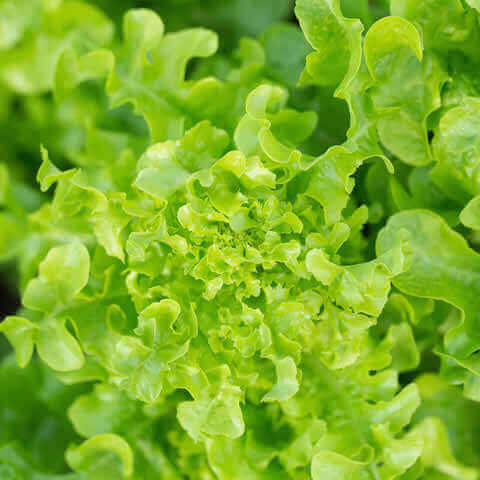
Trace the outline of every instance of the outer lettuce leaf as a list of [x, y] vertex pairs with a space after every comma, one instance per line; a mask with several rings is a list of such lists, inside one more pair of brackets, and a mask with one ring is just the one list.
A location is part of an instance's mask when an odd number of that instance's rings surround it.
[[410, 0], [391, 0], [391, 13], [405, 18], [418, 24], [422, 29], [425, 43], [428, 48], [442, 51], [459, 50], [478, 58], [478, 53], [472, 47], [478, 36], [478, 25], [476, 25], [476, 13], [472, 10], [466, 10], [461, 1], [453, 0], [442, 1], [432, 0], [417, 2]]
[[[5, 18], [4, 31], [8, 31], [9, 38], [4, 38], [4, 49], [9, 46], [12, 51], [2, 52], [3, 59], [0, 77], [5, 85], [13, 91], [23, 94], [36, 94], [49, 90], [53, 84], [53, 75], [57, 59], [65, 48], [72, 47], [83, 52], [106, 45], [111, 41], [113, 34], [113, 25], [101, 11], [86, 3], [74, 1], [68, 2], [43, 2], [34, 0], [28, 7], [28, 14], [23, 15], [18, 13], [12, 16], [13, 23], [23, 17], [23, 24], [9, 24]], [[22, 9], [22, 3], [3, 2], [3, 8], [8, 9], [8, 4], [18, 9]], [[30, 27], [38, 29], [33, 35], [28, 32]], [[39, 22], [38, 16], [42, 17]]]
[[17, 349], [17, 357], [21, 366], [25, 366], [29, 361], [35, 344], [42, 360], [55, 370], [67, 370], [78, 369], [83, 365], [84, 357], [76, 339], [66, 328], [66, 318], [56, 318], [63, 306], [68, 303], [81, 291], [88, 281], [89, 269], [89, 257], [86, 249], [81, 243], [74, 243], [63, 246], [52, 248], [45, 259], [39, 266], [39, 276], [28, 283], [23, 298], [24, 305], [32, 310], [42, 312], [45, 316], [38, 325], [20, 317], [8, 317], [0, 327]]
[[296, 14], [307, 39], [318, 52], [308, 55], [306, 69], [303, 74], [301, 81], [307, 83], [313, 82], [320, 85], [338, 85], [336, 95], [343, 98], [360, 67], [361, 61], [361, 34], [363, 30], [361, 22], [357, 19], [347, 19], [341, 13], [339, 1], [311, 0], [299, 0], [296, 5]]
[[[410, 295], [446, 301], [462, 311], [462, 317], [458, 323], [450, 328], [445, 337], [445, 353], [440, 353], [445, 359], [446, 372], [453, 369], [458, 375], [449, 375], [454, 383], [465, 383], [465, 394], [478, 400], [477, 385], [476, 353], [478, 349], [478, 339], [476, 322], [477, 300], [474, 284], [476, 266], [480, 258], [476, 252], [470, 248], [463, 237], [449, 228], [441, 218], [430, 212], [418, 210], [402, 212], [392, 217], [385, 228], [380, 234], [377, 241], [377, 249], [380, 253], [387, 249], [397, 234], [401, 234], [409, 243], [412, 250], [412, 264], [409, 270], [398, 276], [394, 281], [397, 288]], [[467, 368], [465, 372], [457, 367]]]
[[[414, 419], [415, 424], [427, 423], [427, 428], [438, 431], [438, 437], [441, 441], [445, 434], [440, 431], [446, 428], [453, 453], [459, 461], [478, 468], [479, 460], [477, 451], [470, 446], [475, 444], [478, 433], [478, 417], [476, 413], [478, 403], [467, 399], [462, 395], [461, 391], [435, 375], [427, 374], [419, 377], [417, 382], [422, 399], [422, 405], [416, 413]], [[474, 478], [473, 473], [458, 471], [459, 464], [455, 464], [451, 474], [457, 470], [457, 476], [470, 475]], [[451, 461], [450, 455], [446, 452], [437, 460], [438, 464], [442, 460]], [[445, 427], [439, 427], [436, 423], [436, 418], [441, 419]], [[431, 466], [435, 468], [436, 464]]]
[[[138, 9], [125, 14], [123, 25], [124, 44], [117, 54], [110, 51], [99, 50], [85, 57], [78, 58], [67, 52], [60, 60], [56, 73], [55, 90], [60, 99], [65, 97], [77, 84], [90, 78], [107, 77], [107, 90], [112, 108], [128, 103], [133, 103], [136, 111], [144, 116], [149, 126], [153, 142], [181, 138], [186, 130], [200, 119], [210, 119], [221, 122], [220, 126], [231, 126], [231, 114], [239, 114], [230, 108], [239, 101], [237, 97], [242, 94], [235, 85], [227, 85], [214, 78], [207, 77], [197, 81], [185, 80], [185, 73], [188, 62], [195, 57], [209, 57], [217, 51], [218, 41], [217, 36], [211, 31], [199, 28], [163, 35], [163, 22], [153, 11]], [[250, 42], [245, 41], [245, 61], [251, 53]], [[253, 73], [263, 65], [264, 59], [260, 59], [259, 65], [253, 69]], [[256, 50], [261, 48], [251, 41]], [[232, 120], [236, 122], [235, 115]]]
[[378, 129], [380, 140], [387, 149], [403, 161], [411, 165], [425, 165], [431, 162], [431, 154], [427, 134], [427, 117], [441, 105], [440, 92], [441, 88], [448, 78], [436, 56], [428, 54], [423, 57], [423, 47], [418, 30], [409, 22], [399, 17], [387, 17], [375, 23], [367, 33], [364, 46], [367, 65], [372, 76], [375, 80], [375, 85], [371, 93], [374, 105], [379, 111]]
[[477, 177], [477, 159], [475, 139], [475, 125], [478, 120], [478, 114], [479, 104], [477, 99], [473, 98], [464, 102], [463, 106], [452, 108], [441, 117], [434, 143], [434, 149], [437, 163], [432, 172], [433, 181], [437, 184], [444, 194], [451, 198], [464, 204], [474, 196], [478, 194], [479, 189]]

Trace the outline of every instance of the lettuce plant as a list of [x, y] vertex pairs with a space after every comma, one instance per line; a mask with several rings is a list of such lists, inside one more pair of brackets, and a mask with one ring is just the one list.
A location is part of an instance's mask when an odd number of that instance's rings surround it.
[[[16, 50], [0, 68], [0, 79], [44, 102], [52, 124], [42, 126], [55, 140], [41, 147], [41, 164], [36, 177], [41, 195], [17, 181], [13, 159], [0, 167], [0, 258], [14, 266], [22, 307], [0, 325], [14, 351], [0, 363], [0, 478], [44, 480], [157, 479], [476, 480], [480, 471], [480, 387], [478, 317], [480, 289], [478, 139], [480, 93], [477, 79], [480, 5], [474, 0], [377, 1], [297, 0], [295, 11], [301, 30], [290, 24], [271, 25], [258, 39], [243, 37], [234, 51], [218, 53], [219, 37], [211, 30], [197, 26], [166, 33], [161, 17], [151, 9], [131, 9], [123, 16], [121, 41], [114, 36], [114, 23], [98, 9], [80, 2], [37, 2], [45, 21], [30, 20], [31, 7], [16, 2], [2, 41]], [[222, 21], [223, 10], [212, 1], [213, 23]]]

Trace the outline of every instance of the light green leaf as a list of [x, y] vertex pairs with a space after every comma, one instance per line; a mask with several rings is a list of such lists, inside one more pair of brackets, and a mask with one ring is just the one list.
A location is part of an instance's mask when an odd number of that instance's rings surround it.
[[[480, 256], [470, 248], [463, 237], [448, 227], [444, 220], [429, 211], [415, 210], [400, 213], [390, 218], [386, 227], [380, 234], [377, 241], [377, 251], [381, 254], [389, 248], [396, 235], [401, 234], [409, 243], [412, 255], [412, 262], [410, 268], [393, 280], [396, 287], [407, 294], [427, 298], [440, 299], [451, 303], [465, 312], [465, 332], [475, 335], [478, 298], [474, 284], [476, 276], [476, 271], [480, 271]], [[453, 350], [459, 352], [472, 348], [468, 343], [452, 346]]]
[[460, 219], [463, 224], [468, 227], [474, 230], [480, 230], [480, 196], [477, 196], [470, 201], [460, 213]]
[[202, 434], [211, 435], [215, 436], [220, 435], [232, 439], [240, 437], [244, 433], [245, 427], [241, 409], [239, 404], [241, 397], [241, 392], [239, 388], [231, 386], [225, 385], [214, 398], [207, 398], [179, 404], [177, 416], [180, 423], [193, 439], [197, 440], [200, 439]]
[[69, 407], [68, 415], [75, 428], [78, 433], [87, 438], [93, 437], [96, 435], [105, 434], [117, 431], [126, 431], [130, 421], [133, 421], [137, 412], [137, 404], [113, 386], [105, 384], [97, 384], [93, 392], [89, 394], [77, 397], [73, 404]]
[[479, 168], [478, 157], [478, 133], [477, 126], [480, 122], [480, 100], [473, 98], [467, 98], [462, 105], [448, 110], [441, 118], [433, 144], [433, 149], [437, 163], [432, 172], [432, 179], [444, 194], [454, 201], [465, 203], [480, 192], [480, 181], [477, 173]]
[[56, 304], [66, 304], [72, 299], [84, 288], [88, 281], [90, 265], [90, 260], [88, 252], [84, 245], [79, 243], [73, 243], [53, 248], [52, 248], [39, 266], [39, 276], [33, 280], [28, 284], [22, 300], [25, 306], [34, 310], [39, 310], [45, 312], [51, 311]]
[[68, 48], [78, 49], [81, 53], [109, 44], [113, 35], [113, 26], [110, 20], [97, 8], [81, 1], [61, 2], [56, 8], [48, 9], [40, 7], [35, 14], [40, 20], [37, 25], [32, 21], [35, 26], [34, 35], [27, 35], [24, 42], [19, 42], [5, 60], [0, 71], [0, 76], [10, 89], [21, 94], [37, 94], [46, 92], [52, 88], [56, 63], [63, 51]]
[[479, 0], [466, 0], [468, 5], [469, 5], [473, 8], [480, 11], [480, 4]]
[[16, 359], [19, 366], [23, 368], [29, 363], [33, 353], [34, 345], [35, 325], [26, 319], [19, 317], [7, 317], [0, 325], [0, 332], [4, 333], [7, 338], [15, 350]]
[[477, 397], [476, 377], [479, 372], [477, 368], [475, 354], [479, 346], [477, 331], [478, 296], [476, 292], [476, 276], [480, 270], [480, 256], [470, 248], [462, 236], [449, 228], [443, 219], [428, 211], [417, 210], [399, 213], [390, 219], [386, 227], [380, 234], [377, 241], [377, 251], [382, 252], [390, 243], [394, 235], [401, 234], [410, 244], [412, 251], [412, 263], [410, 269], [395, 278], [394, 283], [400, 290], [411, 295], [427, 298], [440, 299], [457, 307], [462, 313], [460, 320], [451, 324], [445, 336], [446, 359], [453, 365], [468, 369], [464, 371], [454, 368], [455, 375], [446, 373], [456, 383], [465, 383], [465, 394]]
[[452, 48], [459, 49], [463, 49], [469, 53], [474, 53], [474, 49], [469, 44], [469, 40], [474, 40], [471, 38], [473, 27], [472, 23], [466, 14], [461, 1], [457, 0], [431, 0], [423, 2], [418, 2], [414, 0], [391, 0], [391, 11], [393, 15], [397, 15], [417, 24], [422, 28], [424, 42], [427, 47], [445, 52]]
[[437, 418], [431, 417], [426, 419], [412, 430], [408, 436], [419, 434], [425, 439], [421, 459], [423, 464], [427, 469], [431, 469], [442, 473], [452, 478], [457, 479], [474, 480], [478, 478], [478, 472], [473, 468], [469, 468], [460, 464], [455, 458], [452, 453], [448, 437], [448, 433], [443, 423]]
[[[362, 478], [362, 470], [365, 468], [366, 462], [352, 460], [334, 452], [319, 452], [313, 458], [311, 472], [313, 480], [320, 480], [327, 478], [334, 480], [343, 480], [347, 478], [354, 480]], [[363, 478], [367, 478], [363, 474]]]
[[[103, 434], [92, 437], [78, 446], [72, 446], [67, 450], [66, 455], [67, 462], [74, 470], [87, 473], [91, 479], [111, 478], [115, 478], [115, 474], [119, 475], [123, 478], [128, 478], [133, 474], [134, 460], [132, 451], [128, 443], [122, 438], [116, 435], [110, 434]], [[118, 458], [121, 462], [121, 470], [118, 468], [116, 460]]]
[[345, 98], [348, 94], [348, 89], [360, 67], [362, 52], [362, 38], [363, 24], [357, 19], [349, 19], [344, 17], [340, 9], [340, 0], [297, 0], [295, 11], [308, 42], [318, 51], [307, 56], [307, 63], [306, 68], [301, 78], [301, 83], [313, 83], [321, 85], [333, 85], [337, 87], [336, 93], [337, 97]]
[[365, 56], [367, 66], [373, 78], [384, 77], [392, 66], [390, 57], [393, 52], [407, 48], [411, 49], [420, 62], [422, 60], [423, 50], [421, 39], [419, 33], [413, 24], [400, 17], [387, 17], [376, 22], [368, 31], [365, 38]]
[[318, 249], [313, 249], [306, 255], [306, 266], [309, 272], [310, 272], [314, 275], [315, 279], [321, 282], [326, 286], [330, 285], [337, 276], [342, 273], [343, 269], [339, 266], [329, 261], [324, 252]]
[[81, 348], [78, 342], [75, 338], [66, 328], [64, 324], [59, 321], [56, 325], [43, 327], [38, 329], [35, 336], [37, 349], [42, 360], [53, 369], [60, 372], [80, 369], [84, 363], [84, 356]]
[[284, 401], [289, 399], [295, 395], [299, 388], [299, 383], [297, 379], [297, 369], [294, 360], [290, 357], [285, 357], [287, 358], [273, 360], [275, 365], [277, 378], [277, 382], [267, 394], [262, 399], [263, 402]]

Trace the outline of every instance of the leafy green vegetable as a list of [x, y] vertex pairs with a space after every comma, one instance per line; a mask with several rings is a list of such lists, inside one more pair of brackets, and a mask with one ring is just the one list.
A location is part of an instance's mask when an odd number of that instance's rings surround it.
[[[472, 1], [407, 1], [296, 0], [295, 11], [300, 27], [288, 21], [290, 2], [170, 0], [139, 9], [135, 2], [47, 0], [33, 2], [0, 0], [0, 122], [13, 134], [0, 136], [4, 160], [0, 167], [0, 256], [5, 265], [3, 277], [20, 293], [21, 308], [1, 321], [0, 330], [13, 349], [0, 360], [0, 476], [9, 480], [214, 479], [283, 480], [476, 480], [479, 476], [480, 337], [478, 324], [480, 272], [478, 142], [480, 85], [478, 78], [479, 5]], [[40, 163], [33, 188], [33, 164]]]

